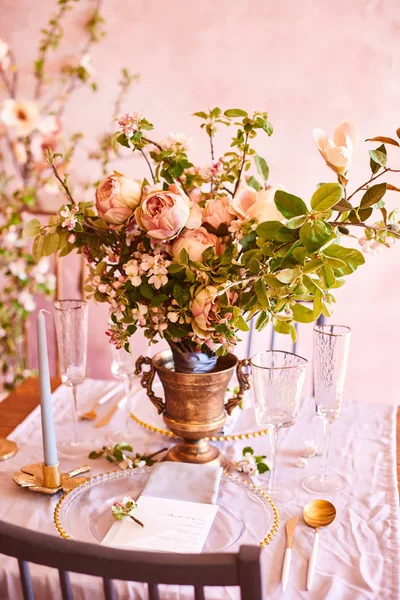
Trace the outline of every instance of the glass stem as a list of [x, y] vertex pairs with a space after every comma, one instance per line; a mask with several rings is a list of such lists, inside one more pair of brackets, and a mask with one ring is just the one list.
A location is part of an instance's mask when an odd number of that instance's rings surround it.
[[132, 396], [133, 382], [133, 378], [131, 377], [126, 377], [125, 380], [126, 405], [126, 425], [127, 431], [129, 431], [131, 422], [131, 418], [130, 416], [132, 408]]
[[270, 475], [269, 480], [268, 493], [272, 495], [275, 493], [276, 485], [276, 452], [278, 432], [278, 428], [275, 426], [269, 426], [270, 450]]
[[77, 385], [73, 383], [72, 388], [72, 409], [73, 431], [73, 443], [77, 444], [79, 440], [78, 439], [78, 429], [77, 424], [78, 426], [77, 405]]
[[324, 441], [322, 462], [321, 471], [321, 479], [323, 480], [327, 477], [328, 473], [328, 464], [330, 444], [331, 434], [331, 430], [332, 420], [325, 417], [323, 417], [324, 435]]

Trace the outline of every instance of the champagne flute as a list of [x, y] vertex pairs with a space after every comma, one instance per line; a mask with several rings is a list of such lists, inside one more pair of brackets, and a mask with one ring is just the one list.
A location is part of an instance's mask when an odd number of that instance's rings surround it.
[[250, 361], [252, 371], [254, 388], [255, 411], [257, 422], [260, 426], [267, 426], [269, 431], [271, 456], [270, 461], [271, 465], [269, 483], [267, 490], [268, 495], [278, 504], [286, 504], [295, 498], [294, 492], [289, 488], [280, 484], [276, 485], [276, 453], [278, 433], [281, 428], [291, 426], [296, 422], [307, 366], [307, 360], [292, 353], [274, 350], [257, 353]]
[[60, 455], [70, 458], [79, 458], [87, 455], [90, 449], [87, 443], [80, 440], [78, 436], [77, 397], [77, 386], [83, 382], [86, 376], [88, 325], [88, 305], [86, 301], [80, 300], [61, 300], [54, 303], [54, 314], [61, 375], [62, 382], [72, 389], [72, 440], [63, 441], [58, 444], [58, 448]]
[[116, 444], [125, 442], [132, 446], [135, 438], [132, 432], [132, 421], [131, 417], [134, 380], [139, 378], [135, 374], [135, 359], [132, 353], [127, 351], [123, 348], [117, 349], [115, 345], [110, 345], [112, 362], [111, 367], [112, 374], [116, 377], [124, 380], [125, 384], [125, 425], [123, 429], [116, 430], [109, 434], [108, 438], [111, 443]]
[[348, 359], [351, 331], [350, 327], [339, 325], [319, 325], [314, 328], [314, 375], [316, 414], [323, 419], [324, 433], [324, 444], [321, 474], [307, 477], [303, 482], [303, 487], [309, 492], [319, 494], [330, 494], [342, 491], [345, 487], [345, 481], [339, 474], [329, 474], [328, 467], [329, 450], [332, 424], [340, 415], [341, 411], [343, 392]]

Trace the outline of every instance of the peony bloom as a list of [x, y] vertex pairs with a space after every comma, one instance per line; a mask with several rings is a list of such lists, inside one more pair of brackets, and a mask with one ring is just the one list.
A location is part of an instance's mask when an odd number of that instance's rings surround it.
[[203, 222], [210, 224], [216, 231], [221, 224], [226, 224], [228, 227], [234, 218], [233, 214], [229, 211], [230, 203], [228, 198], [225, 196], [218, 198], [212, 199], [208, 201], [203, 211]]
[[201, 207], [197, 204], [192, 202], [191, 206], [190, 215], [188, 220], [186, 224], [186, 228], [189, 229], [196, 229], [200, 227], [202, 223], [203, 217], [203, 211]]
[[140, 202], [142, 186], [142, 181], [131, 179], [116, 171], [101, 182], [96, 189], [96, 204], [99, 216], [105, 221], [110, 224], [117, 225], [122, 225], [134, 212]]
[[272, 186], [264, 190], [257, 191], [249, 186], [241, 184], [236, 195], [233, 199], [229, 211], [241, 221], [249, 219], [256, 219], [257, 223], [261, 223], [267, 221], [282, 221], [283, 217], [276, 207], [274, 200], [275, 193], [279, 189], [284, 189], [280, 186]]
[[314, 129], [313, 133], [317, 148], [329, 167], [339, 175], [343, 175], [348, 171], [353, 153], [358, 141], [358, 130], [356, 124], [350, 120], [344, 120], [335, 130], [333, 140], [328, 137], [322, 129]]
[[9, 47], [9, 46], [5, 41], [0, 38], [0, 70], [4, 70], [8, 68], [10, 64]]
[[210, 337], [210, 333], [213, 329], [210, 329], [210, 317], [211, 317], [218, 291], [215, 286], [205, 286], [193, 299], [190, 308], [193, 316], [192, 323], [192, 328], [195, 334], [202, 339], [206, 339]]
[[33, 102], [26, 101], [17, 101], [13, 99], [7, 99], [1, 104], [0, 113], [0, 118], [6, 126], [15, 128], [15, 130], [17, 137], [27, 137], [36, 128], [38, 120], [39, 113], [37, 105]]
[[202, 253], [209, 247], [213, 247], [217, 255], [221, 254], [223, 250], [222, 244], [217, 236], [208, 232], [203, 226], [192, 230], [187, 229], [175, 239], [172, 245], [172, 256], [177, 259], [184, 248], [188, 254], [190, 260], [196, 261], [201, 263], [203, 260]]
[[135, 210], [135, 217], [138, 224], [141, 229], [147, 232], [150, 237], [161, 240], [173, 239], [186, 225], [189, 219], [191, 208], [191, 204], [189, 199], [180, 187], [174, 184], [169, 186], [168, 190], [164, 191], [156, 189], [151, 190], [142, 200], [139, 207]]

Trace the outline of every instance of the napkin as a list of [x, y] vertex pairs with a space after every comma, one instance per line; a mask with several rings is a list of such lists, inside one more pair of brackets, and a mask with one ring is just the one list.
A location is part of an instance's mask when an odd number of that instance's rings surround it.
[[143, 491], [141, 496], [147, 496], [207, 504], [216, 504], [223, 467], [170, 462], [162, 462], [156, 464], [152, 467], [152, 471]]

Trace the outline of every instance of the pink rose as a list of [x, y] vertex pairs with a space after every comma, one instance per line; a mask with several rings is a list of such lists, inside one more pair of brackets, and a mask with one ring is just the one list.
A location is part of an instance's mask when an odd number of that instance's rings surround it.
[[211, 330], [210, 323], [218, 291], [215, 286], [206, 286], [194, 297], [190, 307], [193, 316], [192, 323], [192, 328], [195, 334], [202, 339], [206, 339], [210, 337]]
[[333, 140], [328, 137], [322, 129], [314, 129], [313, 133], [317, 148], [329, 167], [338, 174], [343, 175], [348, 171], [353, 153], [358, 141], [358, 132], [356, 124], [353, 121], [345, 120], [335, 129]]
[[141, 229], [147, 232], [150, 237], [161, 240], [165, 240], [174, 238], [188, 222], [191, 210], [191, 204], [189, 199], [180, 187], [174, 184], [169, 186], [168, 191], [156, 190], [150, 191], [142, 200], [139, 207], [135, 210], [135, 217], [138, 224]]
[[256, 219], [257, 223], [261, 223], [267, 221], [282, 221], [283, 217], [276, 207], [274, 200], [275, 192], [279, 189], [283, 189], [282, 186], [274, 186], [258, 192], [250, 186], [241, 184], [231, 204], [230, 211], [234, 215], [241, 221], [248, 219]]
[[203, 211], [203, 222], [209, 223], [214, 229], [218, 229], [221, 224], [225, 224], [229, 226], [234, 217], [232, 213], [229, 210], [230, 204], [229, 200], [225, 195], [224, 197], [212, 199], [208, 201]]
[[96, 189], [96, 204], [99, 216], [105, 221], [110, 224], [117, 225], [123, 224], [134, 212], [135, 208], [139, 205], [141, 195], [142, 181], [131, 179], [115, 171], [101, 182]]
[[186, 229], [176, 238], [172, 245], [172, 256], [177, 259], [184, 248], [188, 254], [190, 260], [196, 261], [201, 263], [203, 260], [202, 253], [209, 247], [214, 247], [216, 254], [220, 255], [223, 250], [222, 244], [217, 236], [208, 232], [203, 226], [192, 230]]

